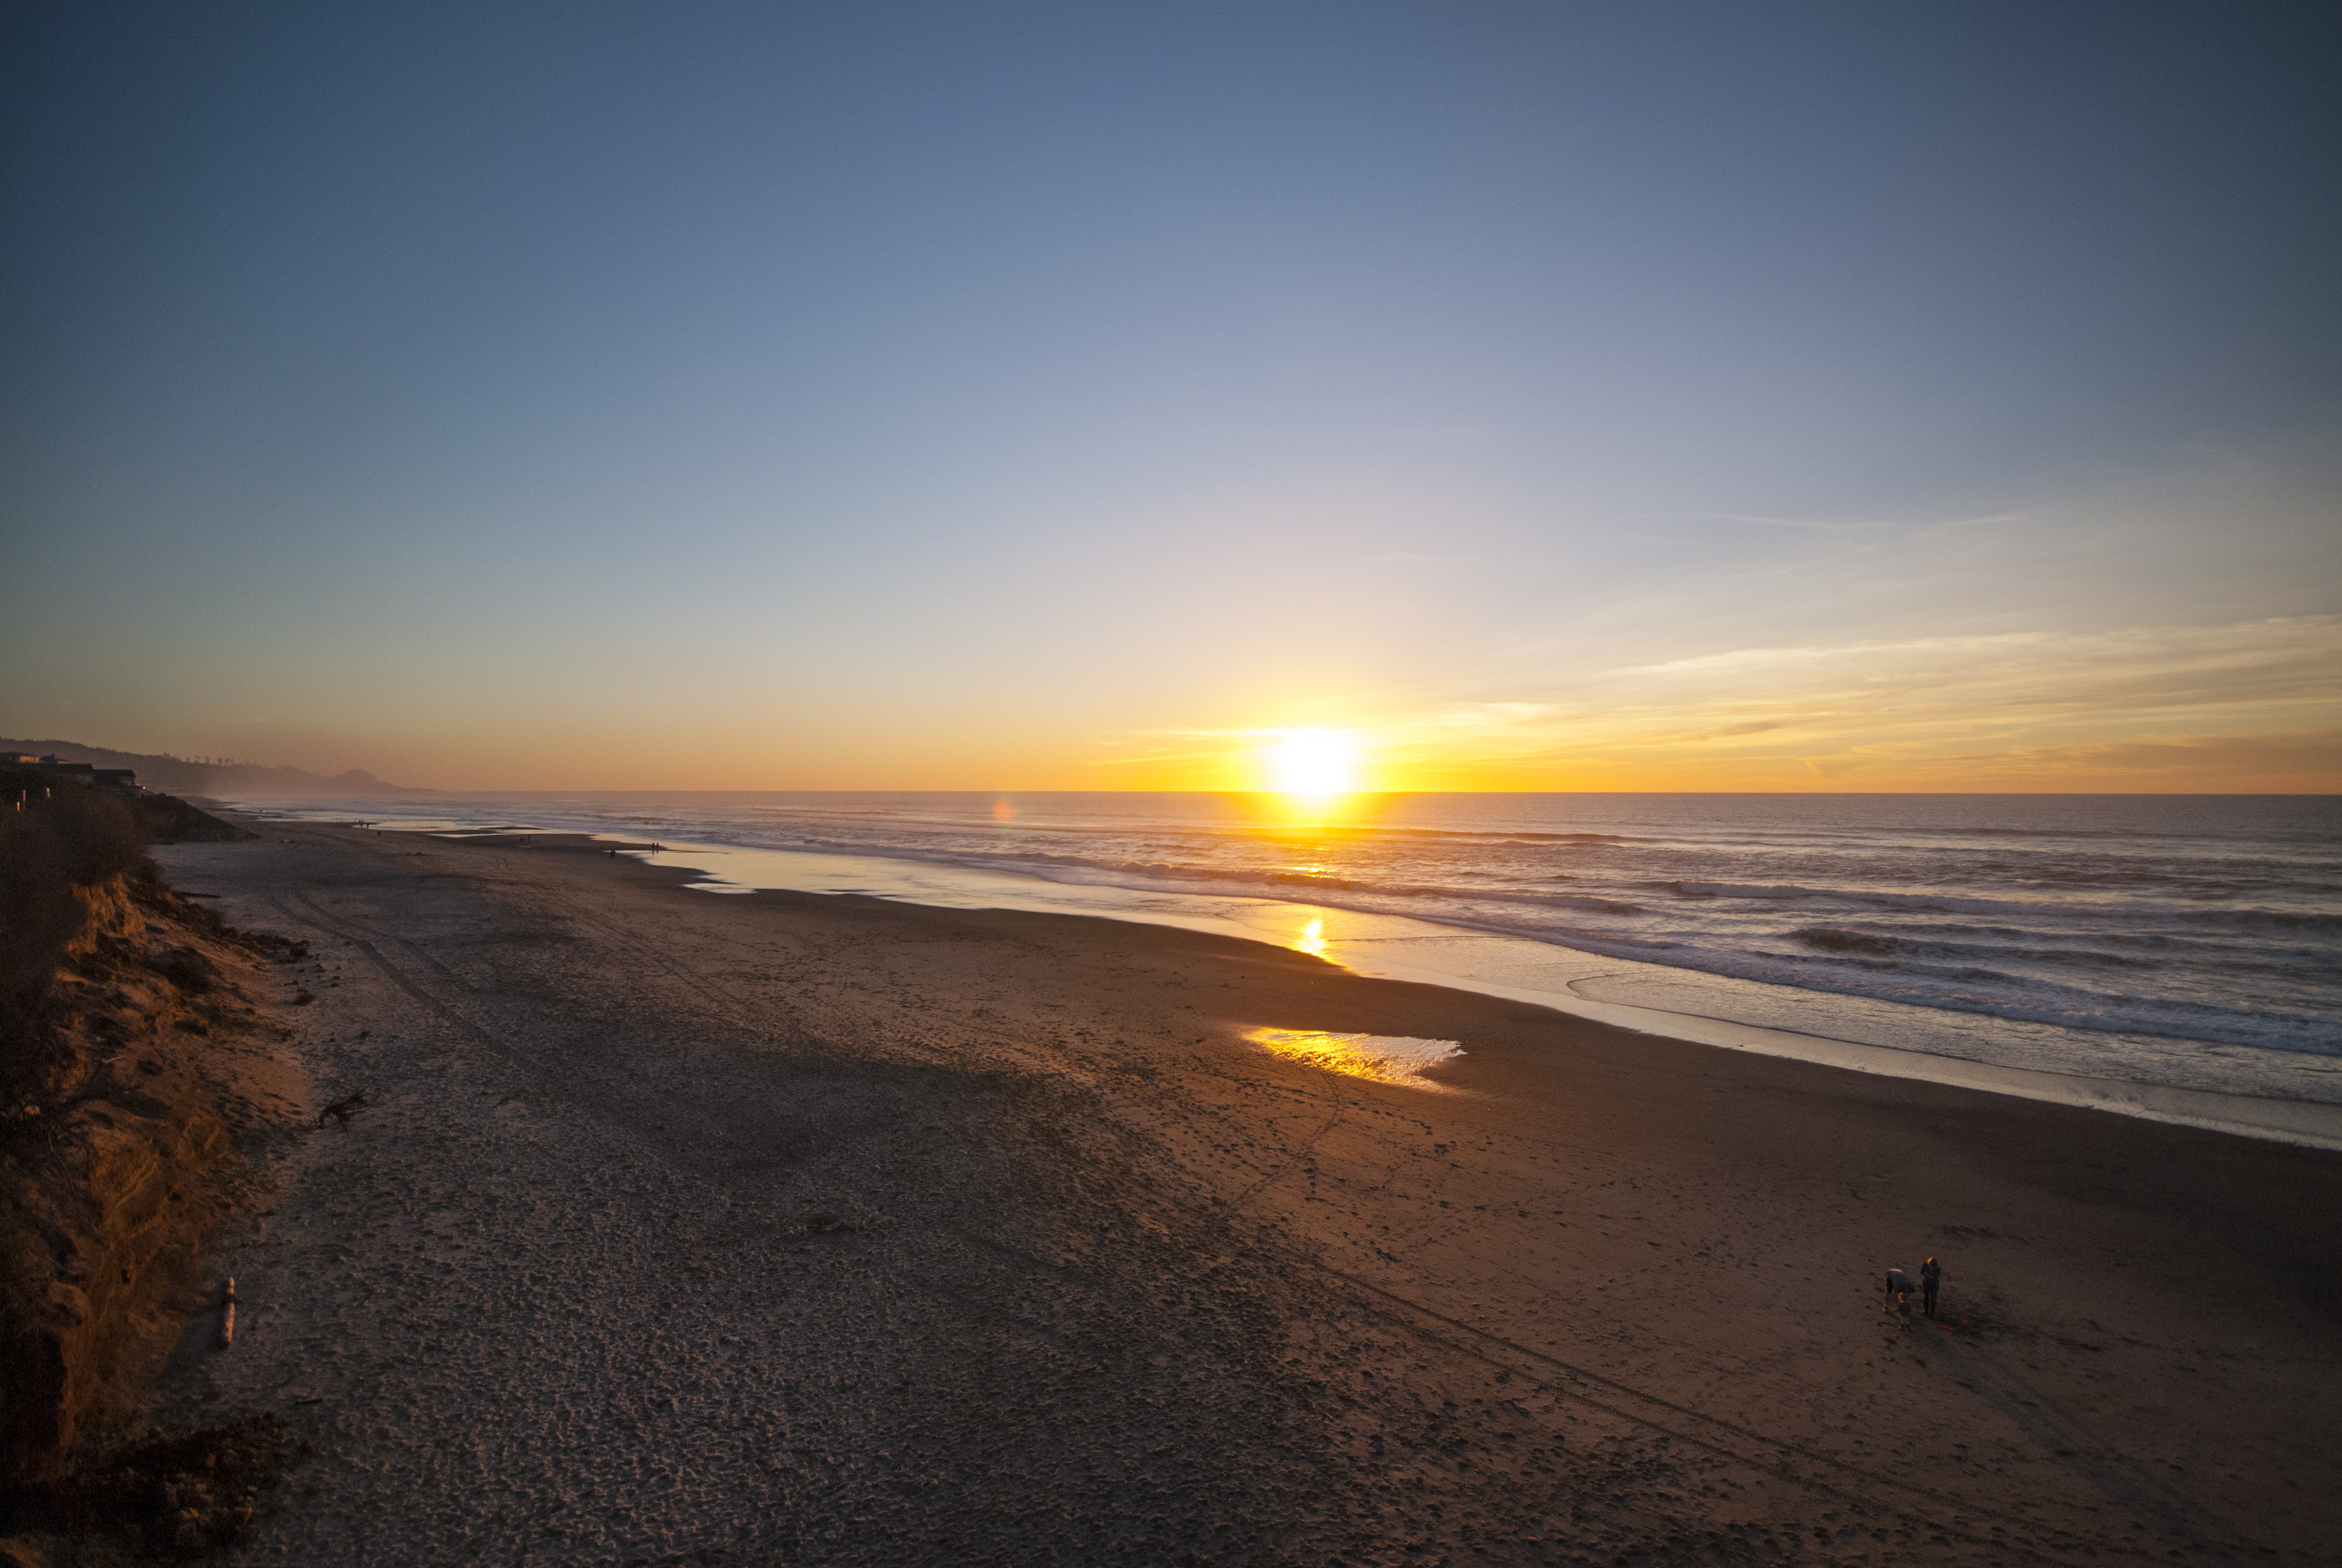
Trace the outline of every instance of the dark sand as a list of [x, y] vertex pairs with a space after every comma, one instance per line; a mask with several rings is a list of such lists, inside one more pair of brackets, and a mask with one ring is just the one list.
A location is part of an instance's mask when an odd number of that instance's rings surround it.
[[[1140, 1563], [2342, 1561], [2342, 1362], [2336, 1337], [2342, 1156], [1632, 1035], [1486, 996], [1356, 978], [1297, 953], [1158, 928], [1016, 913], [956, 913], [839, 897], [688, 893], [675, 875], [586, 851], [266, 824], [267, 843], [169, 848], [169, 872], [237, 923], [318, 943], [299, 1051], [322, 1100], [362, 1087], [375, 1108], [300, 1145], [275, 1212], [222, 1244], [245, 1305], [235, 1349], [185, 1357], [153, 1413], [188, 1420], [245, 1403], [284, 1413], [317, 1447], [246, 1560], [295, 1563]], [[1456, 1038], [1470, 1050], [1434, 1091], [1340, 1077], [1244, 1044], [1255, 1025]], [[1881, 1310], [1878, 1273], [1934, 1253], [1947, 1270], [1943, 1321], [1903, 1334]]]

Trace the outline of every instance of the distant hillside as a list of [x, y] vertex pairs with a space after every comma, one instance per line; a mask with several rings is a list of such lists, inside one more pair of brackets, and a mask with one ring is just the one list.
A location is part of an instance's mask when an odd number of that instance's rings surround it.
[[130, 754], [59, 740], [22, 740], [0, 738], [0, 749], [55, 755], [63, 761], [86, 763], [97, 767], [135, 769], [141, 785], [182, 795], [375, 796], [393, 794], [430, 792], [389, 784], [360, 769], [328, 777], [289, 766], [272, 767], [250, 763], [198, 763], [165, 754]]

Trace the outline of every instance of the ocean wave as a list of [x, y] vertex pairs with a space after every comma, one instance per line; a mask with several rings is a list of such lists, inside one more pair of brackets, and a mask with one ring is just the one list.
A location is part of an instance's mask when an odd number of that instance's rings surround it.
[[1336, 894], [1364, 894], [1390, 899], [1509, 904], [1619, 915], [1641, 914], [1641, 905], [1581, 894], [1556, 894], [1530, 889], [1387, 883], [1289, 868], [1260, 867], [1217, 867], [1170, 862], [1112, 861], [1035, 851], [966, 857], [965, 864], [1047, 865], [1093, 870], [1160, 881], [1210, 884], [1224, 891], [1252, 884], [1287, 897], [1299, 891], [1316, 896]]
[[1883, 890], [1821, 888], [1792, 884], [1758, 884], [1680, 880], [1650, 884], [1691, 899], [1725, 898], [1775, 901], [1834, 900], [1879, 907], [1972, 914], [2031, 911], [2047, 907], [2038, 902], [1890, 892]]
[[2252, 908], [2218, 908], [2167, 900], [2122, 900], [2105, 903], [1997, 898], [1857, 888], [1830, 888], [1795, 884], [1759, 884], [1686, 880], [1641, 884], [1675, 893], [1686, 900], [1729, 899], [1785, 903], [1811, 901], [1891, 910], [1986, 915], [2014, 914], [2033, 918], [2145, 925], [2162, 923], [2263, 933], [2342, 933], [2342, 914]]
[[2229, 927], [2256, 932], [2312, 932], [2342, 934], [2342, 914], [2317, 912], [2292, 912], [2260, 909], [2206, 910], [2179, 911], [2176, 917], [2193, 924]]
[[1885, 957], [2055, 964], [2157, 972], [2166, 967], [2160, 960], [2060, 945], [2020, 946], [1947, 942], [1922, 936], [1885, 935], [1830, 926], [1804, 927], [1789, 934], [1795, 940], [1825, 952]]
[[2084, 842], [2134, 842], [2191, 838], [2195, 835], [2124, 829], [2040, 828], [1971, 825], [1966, 826], [1919, 827], [1908, 831], [1912, 838], [2048, 839]]
[[1943, 944], [1947, 948], [1981, 951], [2058, 952], [2078, 938], [2124, 962], [2149, 965], [2212, 965], [2224, 969], [2257, 960], [2289, 971], [2336, 964], [2339, 956], [2332, 945], [2304, 941], [2284, 944], [2271, 942], [2267, 934], [2216, 926], [2191, 931], [2161, 930], [2154, 921], [2120, 924], [2106, 922], [2085, 923], [2085, 930], [2057, 929], [2058, 921], [2045, 919], [2020, 925], [1949, 921], [1925, 923], [1879, 919], [1864, 924], [1867, 933], [1901, 942]]
[[1860, 953], [1886, 956], [1901, 952], [1907, 944], [1897, 939], [1828, 927], [1807, 927], [1790, 934], [1794, 938], [1812, 946], [1834, 953]]
[[1497, 828], [1451, 829], [1390, 826], [1368, 823], [1295, 824], [1271, 820], [1169, 821], [1156, 819], [1069, 820], [1043, 814], [1021, 814], [1002, 824], [990, 820], [988, 814], [938, 814], [876, 808], [749, 805], [740, 809], [768, 819], [801, 819], [826, 824], [866, 824], [880, 818], [887, 829], [928, 828], [957, 833], [1024, 834], [1133, 837], [1172, 834], [1206, 844], [1225, 841], [1409, 842], [1489, 847], [1554, 844], [1595, 847], [1647, 842], [1630, 835], [1589, 832], [1555, 832]]
[[[1526, 831], [1513, 831], [1486, 836], [1492, 842], [1502, 844], [1559, 844], [1590, 845], [1605, 845], [1644, 842], [1623, 835], [1585, 832], [1576, 833], [1543, 833]], [[1476, 835], [1426, 830], [1376, 830], [1394, 835], [1462, 838]]]
[[1782, 954], [1767, 954], [1801, 966], [1816, 964], [1845, 964], [1876, 972], [1895, 971], [1907, 977], [1954, 981], [1966, 984], [2022, 984], [2023, 977], [1974, 964], [1929, 964], [1907, 955], [1887, 958], [1860, 955]]
[[1647, 842], [1626, 835], [1586, 832], [1545, 832], [1493, 828], [1476, 829], [1444, 829], [1394, 827], [1373, 824], [1334, 824], [1278, 826], [1263, 830], [1282, 837], [1307, 837], [1325, 840], [1390, 840], [1491, 845], [1553, 844], [1598, 845]]
[[1686, 948], [1664, 960], [1673, 967], [1840, 995], [2107, 1034], [2127, 1034], [2326, 1056], [2342, 1055], [2342, 1024], [2307, 1013], [2233, 1008], [2195, 998], [2106, 993], [1977, 968], [1921, 965], [1897, 961], [1836, 960], [1797, 954], [1728, 953]]

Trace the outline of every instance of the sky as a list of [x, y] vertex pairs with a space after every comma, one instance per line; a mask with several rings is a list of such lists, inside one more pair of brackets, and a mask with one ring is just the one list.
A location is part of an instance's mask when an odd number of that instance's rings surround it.
[[1250, 788], [1296, 731], [1332, 732], [1372, 787], [1446, 789], [2337, 791], [2342, 780], [2342, 13], [2330, 5], [1546, 4], [122, 5], [15, 5], [0, 25], [0, 734], [375, 774], [438, 788]]

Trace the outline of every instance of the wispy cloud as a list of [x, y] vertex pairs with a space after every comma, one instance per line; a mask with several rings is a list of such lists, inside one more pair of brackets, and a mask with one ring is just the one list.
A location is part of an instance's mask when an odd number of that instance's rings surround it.
[[1665, 519], [1734, 523], [1822, 534], [1908, 533], [2025, 522], [2027, 514], [2014, 512], [1945, 520], [1853, 519], [1849, 520], [1800, 518], [1722, 512], [1681, 512], [1659, 514]]
[[1890, 745], [1804, 760], [1816, 776], [1834, 783], [1889, 787], [1916, 774], [1956, 780], [1964, 787], [2073, 787], [2081, 784], [2110, 789], [2139, 788], [2173, 792], [2274, 789], [2327, 794], [2342, 786], [2342, 729], [2252, 734], [2171, 734], [2109, 742], [2086, 742], [2059, 745], [2017, 745], [1937, 757]]
[[[1807, 787], [1817, 781], [1893, 787], [2060, 787], [2079, 779], [2185, 778], [2185, 787], [2330, 787], [2342, 782], [2342, 616], [2301, 616], [2207, 626], [2143, 626], [2087, 633], [2046, 631], [1739, 649], [1580, 675], [1565, 691], [1525, 692], [1386, 713], [1360, 725], [1396, 785], [1446, 784], [1452, 787], [1605, 783], [1619, 787]], [[1157, 732], [1142, 737], [1128, 760], [1168, 771], [1220, 766], [1258, 744], [1265, 731]]]

